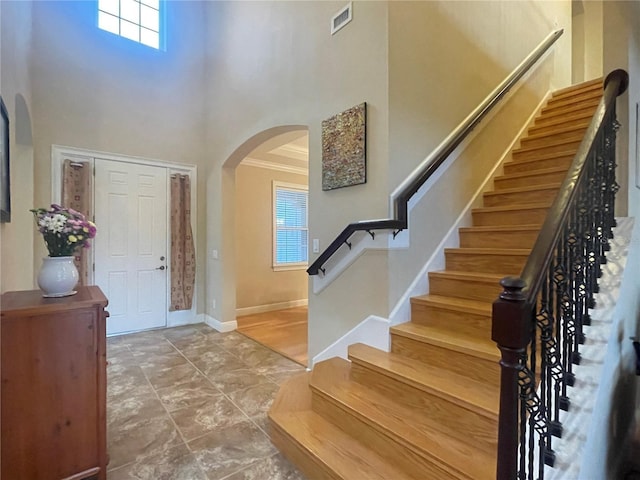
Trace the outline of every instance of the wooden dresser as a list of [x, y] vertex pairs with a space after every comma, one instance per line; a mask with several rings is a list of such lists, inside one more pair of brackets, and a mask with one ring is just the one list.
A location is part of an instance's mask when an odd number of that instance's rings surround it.
[[1, 419], [0, 468], [2, 480], [57, 480], [106, 479], [106, 312], [107, 300], [98, 286], [78, 287], [77, 295], [61, 298], [43, 298], [40, 290], [3, 293], [0, 300], [0, 319], [1, 373], [0, 407]]

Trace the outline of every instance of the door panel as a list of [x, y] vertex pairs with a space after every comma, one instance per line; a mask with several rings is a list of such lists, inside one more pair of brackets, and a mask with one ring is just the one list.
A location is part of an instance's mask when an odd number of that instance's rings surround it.
[[107, 322], [107, 334], [114, 334], [166, 326], [167, 298], [167, 225], [167, 174], [165, 168], [106, 160], [95, 158], [96, 171], [95, 212], [99, 233], [95, 240], [95, 281], [105, 292], [109, 302], [110, 317]]

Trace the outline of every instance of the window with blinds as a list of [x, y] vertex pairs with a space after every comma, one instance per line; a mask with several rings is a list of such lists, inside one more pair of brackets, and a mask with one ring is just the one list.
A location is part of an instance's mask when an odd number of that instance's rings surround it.
[[273, 182], [273, 230], [274, 234], [273, 249], [273, 269], [306, 268], [308, 261], [308, 190], [306, 186], [290, 184], [279, 182]]

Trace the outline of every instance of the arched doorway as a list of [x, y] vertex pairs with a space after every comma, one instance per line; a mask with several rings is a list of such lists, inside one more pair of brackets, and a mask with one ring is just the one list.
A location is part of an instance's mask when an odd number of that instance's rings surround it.
[[233, 261], [236, 308], [235, 313], [239, 332], [302, 364], [307, 365], [307, 314], [308, 278], [306, 271], [308, 256], [308, 231], [307, 226], [308, 192], [308, 129], [297, 126], [272, 128], [268, 134], [255, 136], [241, 147], [243, 154], [231, 156], [223, 166], [227, 187], [223, 192], [223, 204], [228, 218], [233, 217], [233, 233], [234, 256]]

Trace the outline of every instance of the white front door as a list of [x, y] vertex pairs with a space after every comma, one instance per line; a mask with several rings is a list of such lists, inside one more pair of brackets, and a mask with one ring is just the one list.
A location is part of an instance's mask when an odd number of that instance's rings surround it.
[[110, 314], [107, 324], [107, 334], [122, 333], [166, 326], [167, 312], [167, 291], [168, 267], [167, 256], [168, 240], [167, 217], [167, 172], [166, 168], [95, 158], [95, 222], [98, 227], [98, 234], [94, 240], [95, 252], [95, 282], [103, 291], [109, 300], [108, 310]]

